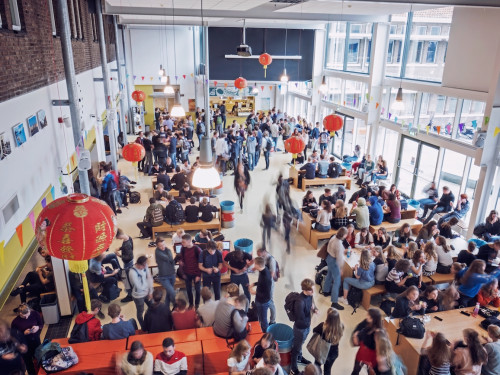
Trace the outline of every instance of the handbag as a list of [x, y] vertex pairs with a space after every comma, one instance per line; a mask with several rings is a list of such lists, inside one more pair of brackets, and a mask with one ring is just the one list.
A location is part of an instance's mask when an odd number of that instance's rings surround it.
[[314, 333], [307, 345], [307, 349], [311, 355], [315, 358], [316, 362], [321, 363], [319, 364], [324, 364], [328, 356], [329, 350], [330, 350], [331, 344], [322, 339], [321, 335], [317, 333]]
[[325, 242], [320, 249], [317, 254], [317, 258], [318, 257], [324, 260], [327, 258], [328, 254], [327, 250], [328, 246], [328, 242]]

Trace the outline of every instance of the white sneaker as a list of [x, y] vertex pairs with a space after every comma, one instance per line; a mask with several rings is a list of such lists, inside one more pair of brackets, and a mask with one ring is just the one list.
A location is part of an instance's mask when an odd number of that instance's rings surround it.
[[342, 297], [339, 297], [338, 300], [338, 302], [344, 305], [348, 305], [349, 304], [346, 298]]

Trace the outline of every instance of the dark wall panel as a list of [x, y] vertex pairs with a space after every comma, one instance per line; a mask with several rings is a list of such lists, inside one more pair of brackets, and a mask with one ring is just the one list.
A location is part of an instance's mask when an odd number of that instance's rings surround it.
[[[264, 69], [257, 59], [225, 59], [225, 54], [236, 54], [236, 47], [242, 42], [242, 28], [209, 28], [209, 76], [211, 80], [232, 80], [241, 75], [249, 81], [278, 81], [284, 67], [283, 60], [275, 60], [267, 67], [267, 77], [264, 79]], [[313, 56], [314, 50], [314, 30], [303, 30], [289, 29], [287, 38], [286, 55], [302, 55], [302, 60], [286, 60], [286, 69], [291, 81], [304, 81], [312, 79]], [[246, 42], [252, 49], [252, 54], [257, 55], [266, 52], [272, 55], [285, 55], [285, 29], [251, 29], [246, 29]]]

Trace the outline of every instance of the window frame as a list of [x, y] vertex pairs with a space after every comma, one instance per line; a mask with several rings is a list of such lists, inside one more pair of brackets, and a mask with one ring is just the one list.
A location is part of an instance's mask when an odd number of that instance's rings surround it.
[[[427, 46], [426, 53], [426, 58], [425, 60], [427, 64], [435, 64], [437, 55], [438, 47], [438, 42], [436, 41], [429, 41]], [[434, 49], [432, 53], [432, 61], [429, 61], [429, 53], [431, 45], [434, 46]]]
[[18, 0], [9, 0], [9, 5], [11, 17], [12, 26], [12, 30], [15, 31], [21, 31], [22, 29], [22, 25], [21, 20], [18, 3]]
[[50, 17], [52, 30], [52, 34], [53, 36], [57, 36], [57, 30], [55, 18], [55, 14], [53, 4], [53, 0], [48, 0], [48, 2]]
[[[429, 32], [429, 36], [430, 35], [438, 36], [441, 35], [442, 28], [440, 27], [442, 26], [434, 25], [432, 26], [430, 26]], [[433, 29], [437, 29], [438, 31], [437, 33], [433, 33]]]
[[[358, 62], [359, 64], [359, 52], [360, 42], [358, 41], [354, 42], [349, 42], [347, 52], [347, 62], [352, 64], [353, 63], [357, 64]], [[357, 45], [356, 50], [355, 52], [351, 52], [351, 45]], [[352, 59], [353, 55], [355, 55], [355, 60]]]

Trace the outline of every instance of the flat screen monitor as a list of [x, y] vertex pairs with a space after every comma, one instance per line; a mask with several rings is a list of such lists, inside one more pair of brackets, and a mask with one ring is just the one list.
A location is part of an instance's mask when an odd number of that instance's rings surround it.
[[230, 251], [230, 241], [222, 241], [223, 245], [223, 250], [227, 250]]
[[182, 244], [183, 243], [175, 243], [174, 246], [175, 251], [178, 255], [181, 252]]

